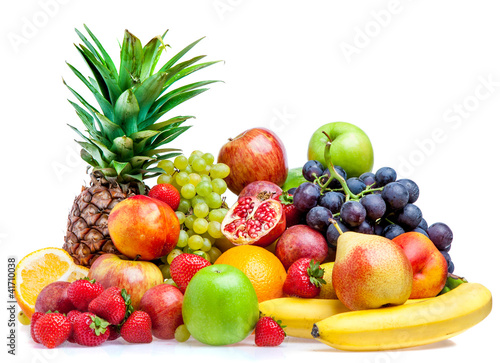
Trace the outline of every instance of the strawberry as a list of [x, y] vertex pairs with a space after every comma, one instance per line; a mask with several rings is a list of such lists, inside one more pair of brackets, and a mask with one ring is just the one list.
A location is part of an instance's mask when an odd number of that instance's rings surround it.
[[41, 343], [40, 342], [37, 337], [36, 337], [34, 328], [37, 320], [45, 314], [41, 312], [36, 312], [32, 315], [31, 319], [31, 323], [30, 330], [32, 339], [37, 343]]
[[127, 313], [130, 313], [132, 308], [129, 294], [127, 294], [126, 290], [119, 287], [114, 286], [108, 288], [97, 297], [90, 302], [88, 306], [88, 311], [106, 320], [113, 325], [119, 325], [126, 317]]
[[281, 202], [285, 215], [286, 223], [286, 227], [288, 228], [294, 225], [301, 224], [303, 220], [303, 213], [296, 208], [293, 203], [293, 194], [284, 193], [279, 196], [279, 201]]
[[98, 296], [104, 291], [104, 287], [98, 281], [97, 283], [94, 279], [90, 280], [87, 276], [86, 278], [79, 279], [73, 282], [68, 286], [67, 291], [68, 297], [72, 303], [79, 311], [84, 312], [88, 311], [88, 306], [91, 301]]
[[74, 324], [76, 320], [76, 319], [83, 313], [78, 310], [72, 310], [66, 314], [67, 319], [70, 321], [72, 328], [72, 330], [68, 339], [69, 342], [74, 343], [76, 342], [74, 338]]
[[109, 322], [89, 312], [83, 312], [76, 319], [73, 326], [73, 338], [77, 344], [87, 346], [98, 346], [108, 339], [110, 333]]
[[162, 201], [170, 206], [174, 211], [178, 208], [180, 201], [180, 194], [178, 190], [174, 186], [170, 184], [163, 183], [155, 185], [148, 193], [148, 196]]
[[203, 268], [211, 265], [211, 263], [204, 258], [200, 256], [194, 254], [186, 253], [182, 253], [173, 259], [170, 265], [170, 273], [173, 280], [178, 287], [182, 293], [184, 293], [190, 280], [195, 274], [197, 272]]
[[111, 325], [109, 326], [110, 330], [110, 334], [107, 340], [110, 341], [116, 340], [117, 339], [121, 336], [120, 331], [120, 327], [116, 325]]
[[67, 340], [71, 332], [71, 324], [64, 314], [58, 313], [47, 313], [37, 319], [34, 328], [35, 335], [39, 342], [48, 348], [55, 348]]
[[324, 274], [324, 269], [320, 267], [319, 262], [315, 263], [313, 259], [309, 258], [300, 258], [290, 266], [287, 272], [287, 276], [283, 285], [283, 292], [290, 296], [296, 296], [306, 298], [313, 298], [319, 294], [321, 284], [326, 284], [326, 281], [322, 278]]
[[130, 343], [151, 343], [153, 339], [152, 332], [152, 322], [150, 317], [147, 313], [143, 311], [137, 310], [130, 315], [122, 326], [120, 332], [124, 340]]
[[255, 330], [255, 344], [258, 346], [279, 346], [283, 342], [286, 335], [284, 328], [287, 326], [282, 326], [280, 321], [275, 321], [273, 317], [264, 316], [259, 319], [256, 325]]

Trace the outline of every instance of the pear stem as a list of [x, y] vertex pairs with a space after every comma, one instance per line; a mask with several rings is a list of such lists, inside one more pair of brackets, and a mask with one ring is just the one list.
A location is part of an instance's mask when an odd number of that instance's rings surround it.
[[339, 233], [339, 235], [342, 235], [344, 233], [339, 226], [336, 220], [335, 220], [331, 218], [328, 220], [332, 223]]

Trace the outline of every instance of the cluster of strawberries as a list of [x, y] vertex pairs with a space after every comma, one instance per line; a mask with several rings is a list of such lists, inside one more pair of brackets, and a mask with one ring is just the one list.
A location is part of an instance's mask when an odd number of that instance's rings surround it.
[[35, 312], [31, 320], [31, 336], [34, 341], [42, 344], [48, 348], [54, 348], [67, 341], [85, 346], [97, 346], [108, 340], [115, 340], [121, 336], [124, 340], [130, 343], [152, 343], [152, 323], [149, 315], [145, 311], [134, 310], [131, 304], [130, 297], [126, 290], [118, 287], [110, 287], [106, 289], [98, 282], [84, 278], [72, 282], [67, 291], [68, 296], [77, 310], [73, 310], [65, 314], [50, 311], [45, 313]]

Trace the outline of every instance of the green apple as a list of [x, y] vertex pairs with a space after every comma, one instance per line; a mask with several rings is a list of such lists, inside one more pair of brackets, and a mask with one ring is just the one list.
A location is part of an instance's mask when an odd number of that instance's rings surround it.
[[182, 314], [185, 325], [192, 336], [202, 343], [210, 345], [225, 345], [237, 343], [243, 340], [253, 331], [259, 317], [259, 309], [257, 295], [250, 281], [246, 275], [235, 267], [223, 264], [218, 264], [205, 267], [196, 273], [189, 283], [185, 293], [182, 308]]
[[331, 155], [332, 164], [342, 167], [346, 172], [348, 177], [357, 177], [364, 173], [372, 170], [374, 161], [374, 157], [372, 145], [366, 133], [358, 127], [352, 124], [344, 122], [333, 122], [324, 125], [317, 129], [313, 134], [309, 142], [308, 151], [308, 160], [316, 160], [326, 166], [324, 154], [326, 145], [328, 138], [322, 131], [326, 132], [332, 140]]
[[283, 192], [284, 191], [288, 191], [289, 189], [298, 187], [301, 184], [308, 181], [303, 177], [302, 172], [302, 167], [299, 167], [295, 168], [289, 169], [285, 183], [282, 187]]

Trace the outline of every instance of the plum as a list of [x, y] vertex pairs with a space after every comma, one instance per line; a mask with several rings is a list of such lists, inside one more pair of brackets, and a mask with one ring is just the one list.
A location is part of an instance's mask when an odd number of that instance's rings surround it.
[[67, 294], [67, 288], [72, 283], [63, 281], [57, 281], [49, 284], [42, 289], [37, 297], [35, 305], [35, 311], [45, 313], [48, 311], [57, 311], [60, 313], [65, 314], [72, 310], [76, 310], [76, 308], [71, 302]]

